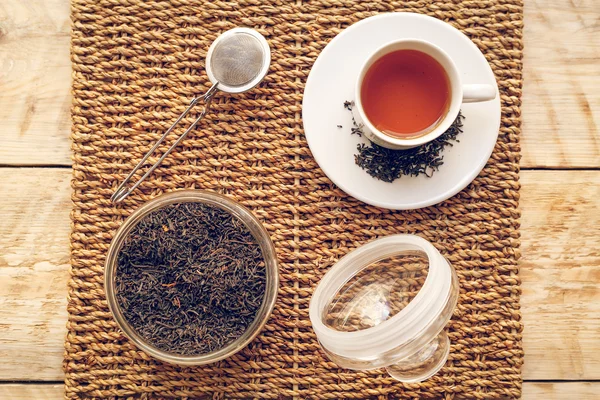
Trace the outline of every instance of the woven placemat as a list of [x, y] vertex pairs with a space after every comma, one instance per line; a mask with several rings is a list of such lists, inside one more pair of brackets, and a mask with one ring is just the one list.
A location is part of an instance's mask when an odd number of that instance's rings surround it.
[[[73, 0], [73, 152], [72, 273], [69, 285], [69, 317], [64, 366], [67, 398], [296, 398], [300, 399], [389, 398], [491, 399], [520, 397], [522, 353], [518, 271], [519, 245], [519, 153], [522, 35], [522, 6], [520, 0], [388, 1], [299, 0], [293, 4], [279, 0], [197, 1]], [[502, 122], [498, 141], [488, 165], [471, 185], [453, 198], [434, 207], [397, 213], [367, 205], [346, 195], [327, 179], [312, 157], [303, 135], [301, 115], [302, 93], [310, 68], [324, 46], [347, 26], [375, 14], [390, 11], [408, 11], [432, 15], [464, 31], [485, 54], [499, 83], [502, 103]], [[103, 265], [112, 236], [125, 218], [146, 201], [164, 192], [186, 188], [198, 188], [221, 192], [251, 208], [267, 227], [279, 254], [281, 286], [277, 305], [263, 333], [244, 350], [226, 361], [204, 367], [186, 368], [158, 362], [135, 348], [121, 333], [108, 310], [103, 287]], [[383, 371], [357, 372], [341, 369], [324, 358], [308, 320], [309, 297], [320, 278], [336, 260], [366, 241], [394, 233], [417, 233], [434, 243], [457, 269], [461, 286], [460, 301], [448, 331], [452, 344], [450, 359], [440, 374], [420, 384], [398, 384]], [[210, 87], [203, 66], [208, 46], [222, 31], [241, 25], [257, 28], [268, 40], [272, 50], [272, 66], [264, 82], [251, 92], [235, 96], [219, 95], [208, 118], [121, 207], [114, 207], [108, 198], [144, 153], [186, 107], [190, 99]]]

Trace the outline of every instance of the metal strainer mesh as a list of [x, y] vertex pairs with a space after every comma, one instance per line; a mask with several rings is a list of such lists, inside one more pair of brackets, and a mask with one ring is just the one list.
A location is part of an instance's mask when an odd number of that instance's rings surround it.
[[229, 36], [217, 43], [211, 57], [210, 66], [213, 74], [218, 81], [226, 86], [235, 87], [241, 86], [249, 83], [258, 76], [265, 61], [265, 55], [263, 49], [259, 40], [248, 34], [239, 32]]

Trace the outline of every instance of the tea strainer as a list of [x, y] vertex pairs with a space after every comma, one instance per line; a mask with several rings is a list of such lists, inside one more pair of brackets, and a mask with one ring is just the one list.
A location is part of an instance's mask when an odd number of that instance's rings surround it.
[[[120, 185], [112, 196], [111, 201], [115, 203], [120, 203], [140, 185], [160, 164], [172, 151], [196, 126], [209, 110], [213, 98], [218, 90], [232, 94], [245, 92], [251, 89], [261, 82], [265, 76], [271, 61], [269, 45], [264, 37], [256, 31], [248, 28], [235, 28], [221, 34], [211, 45], [207, 53], [205, 70], [212, 85], [204, 95], [192, 99], [188, 107], [146, 154]], [[202, 100], [204, 104], [204, 108], [196, 120], [185, 131], [144, 174], [141, 178], [129, 187], [129, 183], [134, 175], [186, 115]]]

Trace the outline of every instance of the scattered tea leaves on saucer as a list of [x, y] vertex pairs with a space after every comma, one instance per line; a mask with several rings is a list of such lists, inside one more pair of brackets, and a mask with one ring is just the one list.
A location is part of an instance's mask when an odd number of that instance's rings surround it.
[[[453, 142], [459, 142], [457, 137], [462, 131], [464, 116], [460, 113], [450, 127], [444, 133], [434, 140], [417, 147], [405, 150], [391, 150], [371, 142], [367, 144], [363, 143], [357, 145], [358, 152], [355, 156], [355, 163], [373, 177], [386, 182], [392, 182], [404, 175], [415, 176], [423, 174], [430, 178], [443, 163], [443, 150], [448, 146], [453, 146]], [[350, 133], [362, 136], [362, 126], [357, 125], [353, 118], [353, 126]], [[348, 101], [344, 103], [344, 107], [351, 111], [354, 104]]]

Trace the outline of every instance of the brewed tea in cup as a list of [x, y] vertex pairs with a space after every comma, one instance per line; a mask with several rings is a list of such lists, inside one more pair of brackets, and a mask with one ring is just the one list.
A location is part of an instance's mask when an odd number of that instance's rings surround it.
[[447, 130], [458, 115], [462, 103], [492, 100], [496, 97], [497, 88], [489, 84], [469, 85], [462, 85], [456, 66], [447, 54], [438, 47], [426, 41], [415, 39], [403, 39], [386, 44], [373, 53], [362, 67], [355, 89], [355, 105], [353, 113], [357, 123], [362, 125], [365, 135], [372, 141], [382, 146], [393, 149], [406, 149], [426, 143], [438, 137]]

